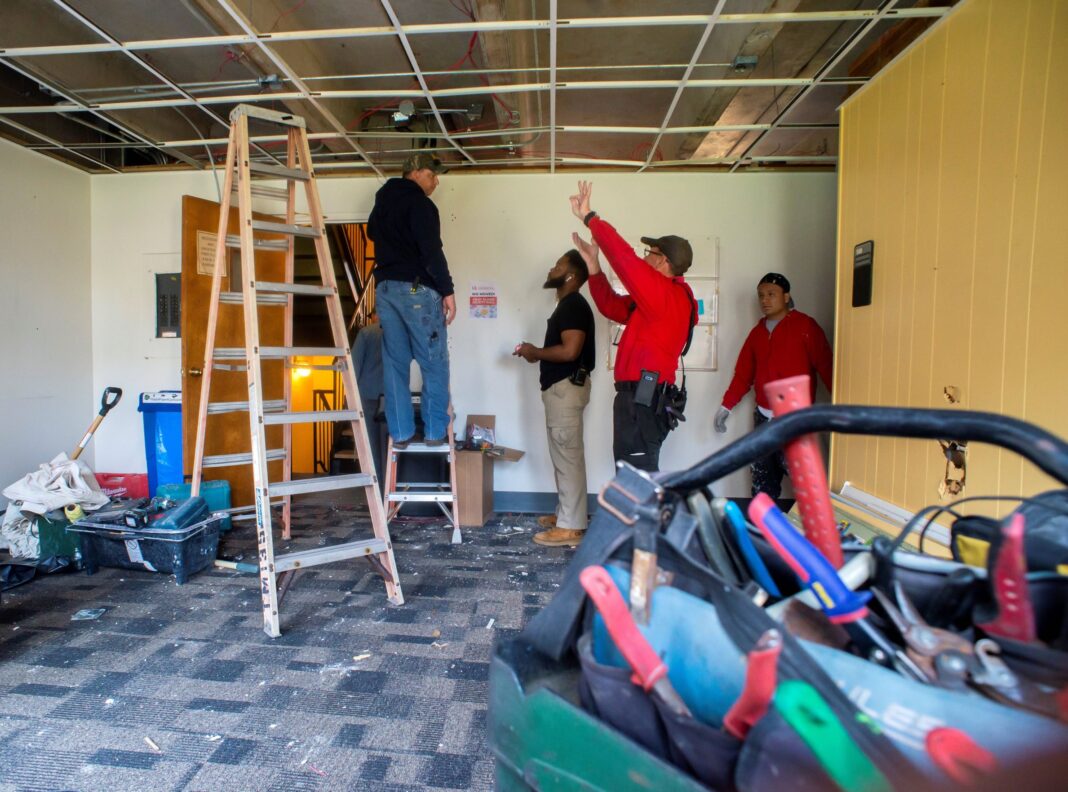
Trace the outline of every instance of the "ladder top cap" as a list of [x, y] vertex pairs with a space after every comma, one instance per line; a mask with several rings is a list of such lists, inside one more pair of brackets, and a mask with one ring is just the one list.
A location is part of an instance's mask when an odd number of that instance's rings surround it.
[[229, 117], [231, 122], [235, 122], [243, 116], [282, 125], [302, 128], [306, 127], [304, 118], [290, 113], [284, 113], [248, 104], [240, 104], [232, 110]]

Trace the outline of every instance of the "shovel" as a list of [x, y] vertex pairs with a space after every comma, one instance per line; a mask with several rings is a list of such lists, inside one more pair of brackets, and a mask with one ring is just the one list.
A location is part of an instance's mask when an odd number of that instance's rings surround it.
[[78, 459], [82, 452], [89, 442], [99, 425], [110, 410], [117, 405], [121, 398], [123, 389], [111, 387], [107, 387], [105, 390], [101, 399], [101, 407], [97, 416], [96, 416], [83, 437], [69, 457], [73, 460]]

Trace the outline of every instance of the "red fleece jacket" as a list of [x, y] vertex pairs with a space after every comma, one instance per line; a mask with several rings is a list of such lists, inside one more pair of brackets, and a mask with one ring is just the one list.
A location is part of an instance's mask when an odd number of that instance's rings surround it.
[[657, 371], [661, 383], [673, 383], [680, 354], [688, 336], [692, 317], [695, 324], [697, 316], [692, 291], [682, 277], [669, 277], [655, 270], [639, 257], [610, 224], [596, 216], [588, 223], [594, 238], [628, 293], [624, 295], [616, 294], [603, 271], [589, 279], [590, 292], [600, 312], [609, 319], [625, 326], [619, 345], [614, 371], [616, 382], [638, 381], [642, 370]]
[[823, 330], [813, 318], [797, 310], [791, 310], [779, 322], [771, 333], [766, 330], [765, 319], [761, 319], [748, 335], [738, 356], [733, 378], [724, 395], [721, 405], [732, 410], [751, 387], [755, 387], [757, 405], [770, 410], [764, 391], [765, 383], [806, 373], [812, 378], [812, 397], [815, 398], [817, 373], [830, 391], [832, 378], [832, 351]]

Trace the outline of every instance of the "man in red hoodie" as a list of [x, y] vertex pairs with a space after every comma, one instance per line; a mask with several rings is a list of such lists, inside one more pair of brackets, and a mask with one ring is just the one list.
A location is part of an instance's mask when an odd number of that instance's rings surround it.
[[[757, 291], [760, 308], [764, 316], [749, 333], [738, 356], [733, 377], [714, 419], [714, 427], [717, 433], [726, 433], [726, 424], [731, 411], [753, 386], [756, 394], [755, 427], [769, 421], [773, 414], [764, 391], [765, 384], [779, 379], [806, 374], [811, 377], [812, 397], [815, 397], [817, 373], [830, 391], [832, 378], [832, 352], [823, 330], [813, 318], [793, 308], [789, 279], [778, 273], [768, 273], [759, 282]], [[783, 456], [781, 451], [752, 464], [752, 495], [763, 491], [773, 498], [780, 497], [782, 478], [787, 473]]]
[[[572, 212], [592, 231], [593, 243], [583, 241], [576, 233], [572, 238], [588, 266], [590, 292], [599, 311], [609, 319], [625, 326], [619, 345], [614, 369], [616, 394], [613, 409], [613, 454], [616, 461], [625, 461], [644, 471], [658, 471], [661, 445], [678, 418], [668, 413], [679, 359], [698, 316], [692, 292], [682, 277], [692, 264], [692, 249], [688, 241], [678, 236], [642, 237], [642, 242], [647, 245], [644, 258], [639, 258], [613, 227], [590, 209], [591, 184], [580, 180], [578, 194], [570, 198]], [[628, 293], [618, 295], [599, 266], [598, 251], [603, 250], [609, 263]]]

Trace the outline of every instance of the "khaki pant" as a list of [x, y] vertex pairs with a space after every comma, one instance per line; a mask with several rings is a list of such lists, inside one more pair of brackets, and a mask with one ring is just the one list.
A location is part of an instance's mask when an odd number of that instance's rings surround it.
[[584, 530], [587, 526], [587, 482], [584, 452], [583, 429], [583, 412], [590, 399], [590, 381], [589, 377], [583, 386], [576, 386], [566, 379], [556, 383], [541, 393], [545, 410], [547, 434], [550, 456], [553, 464], [558, 497], [557, 516], [557, 527]]

